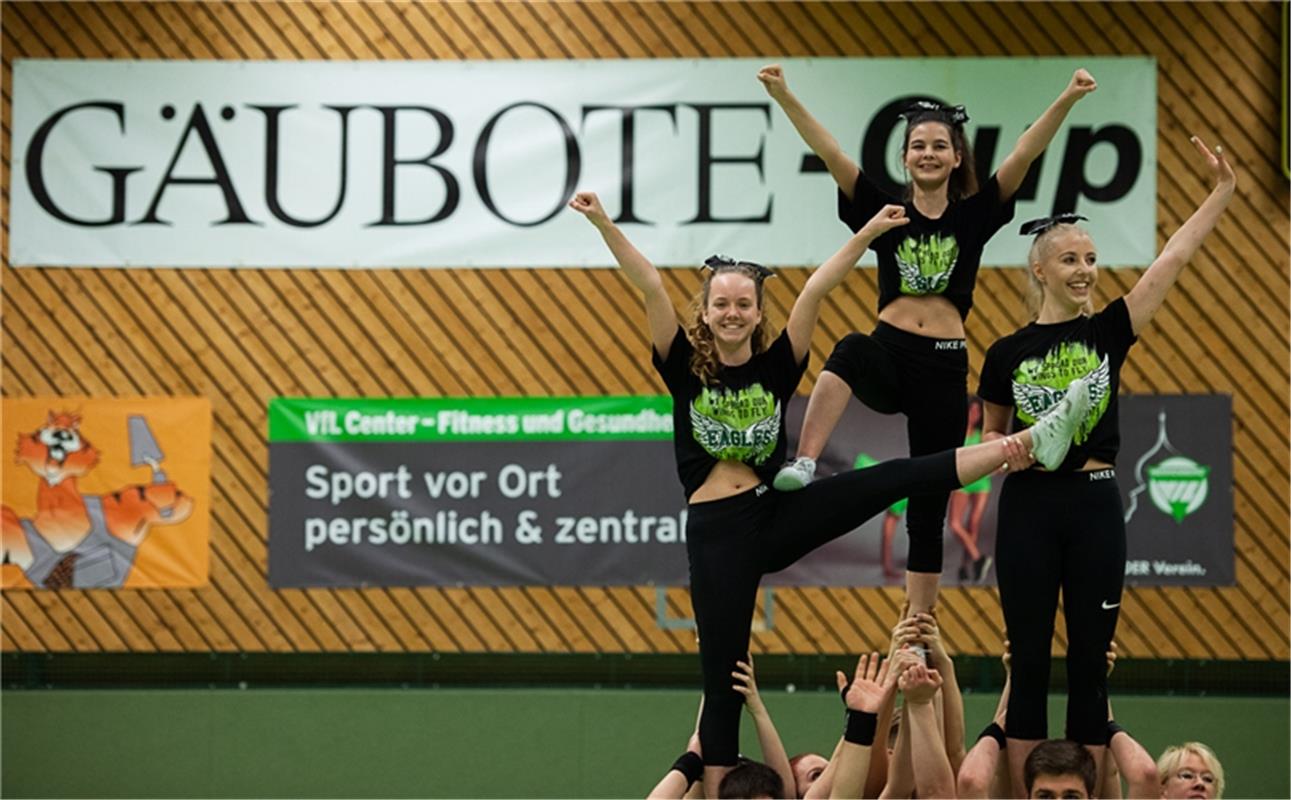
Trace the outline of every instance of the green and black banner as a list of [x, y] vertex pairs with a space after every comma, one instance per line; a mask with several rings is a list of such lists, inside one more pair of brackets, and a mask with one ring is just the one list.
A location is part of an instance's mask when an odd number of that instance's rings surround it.
[[589, 398], [355, 399], [274, 399], [270, 406], [270, 583], [274, 586], [622, 584], [687, 583], [684, 547], [685, 501], [673, 469], [671, 400], [665, 396]]
[[[671, 400], [665, 396], [634, 397], [499, 398], [273, 399], [269, 409], [270, 475], [269, 581], [273, 587], [467, 585], [687, 585], [685, 542], [686, 506], [673, 457]], [[1122, 442], [1117, 474], [1125, 504], [1128, 542], [1127, 583], [1134, 585], [1232, 585], [1233, 579], [1231, 399], [1225, 396], [1124, 396], [1120, 407]], [[900, 585], [907, 546], [903, 502], [765, 580], [768, 584], [841, 586]], [[987, 557], [994, 552], [997, 495], [1001, 480], [994, 475], [953, 494], [948, 508], [943, 585], [994, 583]], [[819, 460], [822, 476], [906, 454], [905, 419], [881, 416], [853, 401]], [[787, 414], [792, 453], [807, 398], [795, 397]]]

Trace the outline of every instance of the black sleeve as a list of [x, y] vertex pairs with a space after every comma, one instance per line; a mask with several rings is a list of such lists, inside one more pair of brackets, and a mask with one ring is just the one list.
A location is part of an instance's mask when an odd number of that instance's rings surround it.
[[1015, 217], [1017, 192], [1007, 201], [1001, 201], [997, 174], [993, 174], [977, 193], [966, 201], [970, 208], [969, 215], [973, 228], [980, 232], [983, 244]]
[[858, 231], [886, 205], [901, 202], [897, 199], [883, 192], [865, 176], [864, 172], [859, 172], [853, 191], [853, 195], [850, 200], [840, 187], [837, 193], [839, 217], [853, 233]]
[[656, 349], [652, 346], [651, 359], [654, 367], [674, 396], [680, 394], [685, 380], [686, 375], [690, 368], [689, 364], [692, 347], [682, 327], [678, 325], [666, 359], [662, 359]]
[[1110, 342], [1116, 345], [1122, 352], [1126, 352], [1137, 340], [1127, 306], [1122, 296], [1113, 301], [1097, 315], [1101, 323], [1110, 336]]
[[1010, 407], [1014, 405], [1011, 377], [1008, 373], [1005, 352], [1008, 348], [1006, 339], [1001, 339], [994, 343], [988, 350], [982, 367], [977, 394], [983, 400], [997, 405]]

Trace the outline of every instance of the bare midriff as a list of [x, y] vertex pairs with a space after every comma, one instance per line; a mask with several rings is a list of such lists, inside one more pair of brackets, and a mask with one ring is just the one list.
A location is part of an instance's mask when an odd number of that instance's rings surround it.
[[1078, 471], [1084, 472], [1095, 471], [1114, 468], [1114, 465], [1098, 459], [1089, 458], [1085, 463]]
[[689, 503], [700, 503], [723, 499], [750, 490], [762, 482], [752, 468], [741, 462], [726, 460], [721, 460], [714, 466], [703, 483], [689, 498]]
[[888, 303], [879, 313], [879, 320], [901, 330], [921, 336], [940, 339], [961, 339], [966, 337], [963, 322], [958, 310], [949, 300], [937, 295], [920, 296], [901, 296]]

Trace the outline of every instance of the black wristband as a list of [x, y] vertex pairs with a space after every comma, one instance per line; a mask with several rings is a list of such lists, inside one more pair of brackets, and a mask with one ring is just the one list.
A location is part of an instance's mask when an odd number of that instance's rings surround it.
[[704, 768], [704, 761], [698, 754], [688, 750], [676, 760], [671, 769], [679, 771], [686, 777], [689, 787], [702, 777]]
[[1129, 737], [1129, 733], [1123, 727], [1113, 720], [1109, 720], [1107, 724], [1107, 743], [1109, 744], [1116, 733], [1124, 733]]
[[1006, 740], [1005, 733], [998, 723], [993, 721], [985, 727], [979, 736], [978, 740], [988, 736], [994, 739], [997, 743], [1001, 752], [1005, 751], [1006, 747]]
[[877, 721], [877, 714], [873, 713], [848, 709], [846, 717], [844, 740], [850, 743], [863, 746], [870, 746], [874, 743]]

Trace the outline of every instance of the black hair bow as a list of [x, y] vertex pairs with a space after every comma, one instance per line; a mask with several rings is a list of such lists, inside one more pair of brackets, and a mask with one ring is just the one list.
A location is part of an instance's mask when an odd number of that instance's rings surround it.
[[1060, 224], [1073, 224], [1078, 221], [1088, 221], [1087, 217], [1074, 213], [1069, 212], [1031, 220], [1022, 224], [1019, 233], [1024, 236], [1041, 234]]
[[715, 254], [705, 260], [702, 267], [716, 272], [721, 267], [742, 267], [749, 268], [754, 274], [754, 278], [759, 282], [775, 275], [774, 271], [763, 265], [753, 262], [737, 260], [725, 255]]
[[937, 116], [943, 118], [950, 123], [957, 126], [961, 126], [970, 120], [963, 105], [950, 106], [936, 101], [924, 100], [919, 100], [914, 102], [903, 111], [900, 115], [908, 124], [916, 118], [923, 115]]

